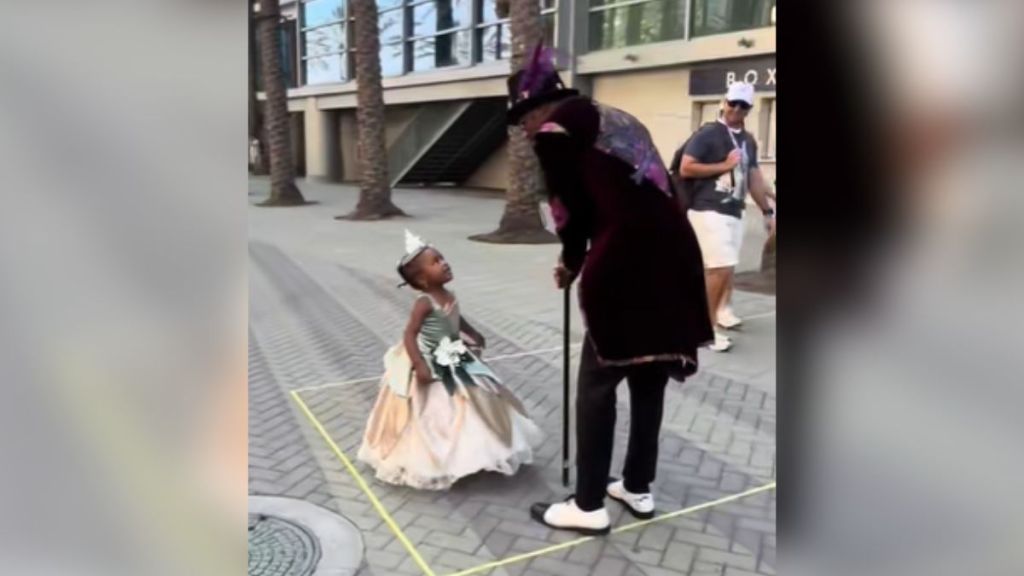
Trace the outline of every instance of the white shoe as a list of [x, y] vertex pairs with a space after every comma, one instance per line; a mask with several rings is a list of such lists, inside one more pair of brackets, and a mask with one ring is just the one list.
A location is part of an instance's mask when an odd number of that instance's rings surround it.
[[735, 329], [742, 325], [743, 321], [735, 315], [731, 307], [727, 306], [718, 311], [717, 316], [717, 322], [720, 327], [727, 329]]
[[584, 535], [603, 535], [610, 532], [610, 518], [605, 508], [587, 512], [581, 510], [576, 504], [574, 499], [570, 498], [566, 502], [550, 504], [544, 503], [534, 504], [531, 508], [531, 515], [533, 519], [551, 528], [575, 531]]
[[607, 486], [607, 494], [613, 499], [624, 505], [634, 517], [645, 520], [653, 518], [655, 514], [654, 496], [650, 493], [635, 494], [629, 492], [625, 489], [623, 481], [614, 481]]
[[731, 349], [732, 343], [730, 339], [726, 336], [715, 330], [715, 338], [714, 343], [709, 346], [709, 349], [715, 352], [725, 352]]

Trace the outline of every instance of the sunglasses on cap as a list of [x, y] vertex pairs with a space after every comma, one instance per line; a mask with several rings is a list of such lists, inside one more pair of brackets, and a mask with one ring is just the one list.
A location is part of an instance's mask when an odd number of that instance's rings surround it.
[[731, 100], [726, 102], [730, 108], [734, 108], [738, 107], [745, 111], [749, 111], [752, 107], [752, 105], [744, 101], [738, 100]]

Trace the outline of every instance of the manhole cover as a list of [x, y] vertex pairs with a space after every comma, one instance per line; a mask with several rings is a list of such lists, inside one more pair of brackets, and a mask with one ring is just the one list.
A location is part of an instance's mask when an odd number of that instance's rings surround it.
[[260, 515], [250, 515], [249, 520], [248, 545], [248, 576], [312, 576], [320, 558], [320, 550], [316, 539], [310, 532], [300, 525], [277, 517]]

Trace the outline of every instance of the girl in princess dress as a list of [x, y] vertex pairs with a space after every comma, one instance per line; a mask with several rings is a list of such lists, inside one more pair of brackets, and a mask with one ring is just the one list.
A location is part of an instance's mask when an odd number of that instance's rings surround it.
[[479, 357], [486, 343], [482, 335], [461, 316], [456, 295], [445, 287], [454, 278], [450, 267], [438, 250], [406, 231], [406, 253], [397, 266], [404, 283], [419, 291], [402, 341], [390, 349], [384, 357], [385, 373], [357, 458], [375, 468], [377, 478], [386, 483], [427, 490], [447, 490], [457, 480], [483, 470], [513, 476], [521, 466], [533, 463], [533, 448], [543, 440], [543, 433], [529, 417], [521, 403]]

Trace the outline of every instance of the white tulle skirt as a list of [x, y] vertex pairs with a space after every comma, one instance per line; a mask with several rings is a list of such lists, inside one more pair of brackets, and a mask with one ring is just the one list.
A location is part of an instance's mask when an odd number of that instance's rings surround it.
[[398, 396], [387, 384], [382, 386], [369, 420], [357, 458], [375, 469], [377, 478], [383, 482], [425, 490], [447, 490], [459, 479], [483, 471], [512, 475], [533, 461], [533, 448], [543, 441], [543, 432], [526, 414], [521, 404], [505, 387], [487, 378], [477, 380], [478, 386], [461, 387], [451, 395], [441, 382], [411, 386], [409, 397]]

